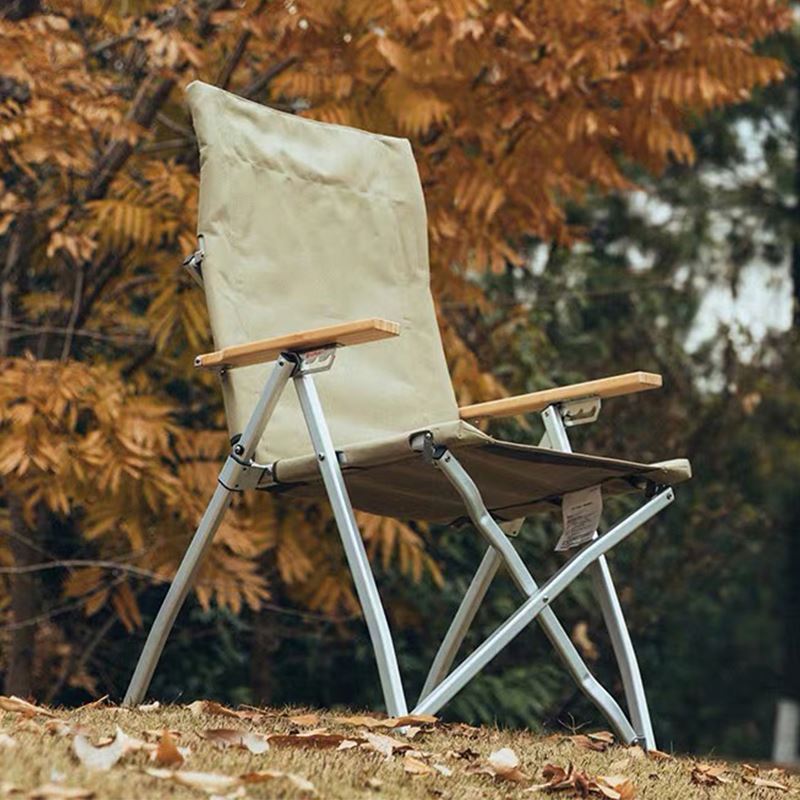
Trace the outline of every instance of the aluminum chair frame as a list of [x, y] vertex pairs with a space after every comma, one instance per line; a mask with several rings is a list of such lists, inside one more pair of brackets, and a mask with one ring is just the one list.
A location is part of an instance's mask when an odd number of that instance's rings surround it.
[[[438, 651], [413, 713], [436, 713], [535, 619], [540, 625], [578, 686], [604, 715], [622, 742], [653, 749], [655, 741], [638, 664], [606, 559], [605, 554], [672, 502], [674, 494], [672, 487], [653, 487], [647, 502], [603, 535], [582, 546], [545, 584], [538, 586], [507, 535], [522, 522], [498, 524], [488, 511], [478, 489], [450, 449], [438, 446], [430, 434], [423, 434], [412, 442], [423, 463], [442, 471], [464, 501], [468, 515], [489, 546]], [[332, 368], [336, 347], [330, 346], [308, 352], [286, 351], [278, 357], [246, 427], [221, 469], [217, 486], [152, 627], [124, 699], [125, 706], [142, 702], [172, 627], [234, 493], [269, 483], [272, 465], [256, 463], [252, 458], [288, 381], [293, 382], [370, 635], [387, 710], [391, 716], [401, 716], [409, 712], [389, 625], [354, 515], [337, 454], [314, 382], [313, 373]], [[611, 694], [602, 687], [587, 667], [550, 605], [584, 570], [591, 572], [594, 588], [621, 673], [630, 721]], [[451, 672], [452, 664], [496, 572], [503, 563], [525, 599], [520, 607]], [[599, 411], [599, 398], [550, 404], [541, 412], [546, 431], [541, 444], [554, 449], [571, 452], [566, 426], [595, 420]]]

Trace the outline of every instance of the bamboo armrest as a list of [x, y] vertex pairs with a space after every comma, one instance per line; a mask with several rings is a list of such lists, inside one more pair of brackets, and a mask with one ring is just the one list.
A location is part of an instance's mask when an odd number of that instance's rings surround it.
[[639, 371], [580, 383], [564, 387], [553, 388], [513, 397], [469, 405], [459, 409], [460, 418], [468, 419], [505, 417], [541, 411], [552, 404], [591, 397], [609, 398], [659, 388], [662, 384], [662, 377], [657, 374]]
[[334, 346], [357, 345], [399, 335], [401, 327], [398, 323], [383, 319], [373, 318], [322, 327], [234, 346], [230, 346], [214, 352], [198, 355], [195, 359], [194, 365], [200, 368], [231, 369], [275, 360], [283, 352], [301, 352]]

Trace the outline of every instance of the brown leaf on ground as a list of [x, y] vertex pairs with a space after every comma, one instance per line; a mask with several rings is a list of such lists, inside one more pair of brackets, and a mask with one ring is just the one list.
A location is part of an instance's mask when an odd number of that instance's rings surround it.
[[447, 726], [447, 730], [453, 735], [462, 736], [472, 739], [479, 738], [482, 733], [482, 729], [479, 727], [473, 726], [466, 723], [454, 723]]
[[742, 781], [757, 787], [772, 789], [782, 792], [785, 792], [789, 790], [788, 786], [772, 779], [764, 778], [757, 775], [746, 774], [742, 776]]
[[162, 766], [178, 766], [182, 765], [185, 759], [183, 754], [180, 752], [168, 730], [164, 730], [152, 755], [152, 759], [158, 764]]
[[570, 790], [576, 792], [580, 797], [587, 798], [592, 796], [612, 800], [634, 800], [636, 793], [635, 787], [629, 779], [623, 775], [589, 776], [584, 772], [576, 770], [571, 763], [565, 768], [548, 763], [542, 770], [542, 775], [547, 782], [530, 787], [529, 792], [558, 792]]
[[108, 699], [109, 695], [107, 694], [93, 701], [87, 703], [81, 706], [77, 707], [78, 711], [88, 710], [99, 707], [106, 703]]
[[403, 759], [403, 768], [406, 773], [414, 775], [428, 775], [433, 774], [437, 771], [428, 764], [422, 760], [406, 754]]
[[95, 791], [77, 787], [68, 787], [58, 784], [49, 783], [40, 786], [32, 790], [27, 796], [31, 800], [90, 800], [95, 797]]
[[202, 730], [198, 735], [210, 742], [220, 749], [225, 749], [229, 747], [239, 747], [245, 749], [254, 754], [260, 754], [266, 752], [270, 747], [267, 735], [239, 729], [231, 729], [219, 728]]
[[701, 785], [711, 786], [724, 784], [731, 782], [731, 778], [726, 775], [726, 767], [719, 765], [713, 765], [702, 762], [698, 762], [693, 765], [691, 776], [692, 782]]
[[300, 714], [302, 715], [291, 716], [287, 719], [293, 724], [303, 727], [313, 727], [318, 725], [320, 721], [319, 715], [315, 713]]
[[204, 791], [210, 794], [217, 794], [237, 787], [241, 780], [237, 777], [214, 773], [196, 772], [155, 768], [147, 768], [143, 771], [152, 777], [163, 780], [168, 780], [187, 787]]
[[95, 746], [82, 734], [76, 735], [72, 743], [72, 751], [83, 766], [92, 771], [108, 771], [128, 752], [127, 745], [128, 736], [118, 727], [115, 737], [107, 744], [103, 746]]
[[312, 732], [293, 734], [271, 734], [266, 737], [270, 746], [285, 747], [295, 747], [317, 749], [325, 749], [338, 747], [347, 738], [340, 734], [336, 734], [312, 731]]
[[675, 757], [669, 754], [659, 750], [655, 749], [651, 749], [647, 751], [647, 756], [653, 760], [668, 761], [674, 761]]
[[634, 800], [636, 792], [631, 780], [623, 775], [616, 775], [602, 776], [596, 776], [594, 781], [590, 783], [590, 791], [596, 791], [602, 796], [611, 800]]
[[394, 729], [399, 727], [415, 725], [422, 726], [434, 725], [438, 722], [438, 718], [432, 715], [419, 714], [419, 715], [410, 714], [399, 717], [376, 718], [371, 716], [359, 715], [340, 717], [335, 717], [334, 722], [345, 725], [360, 726], [370, 728], [379, 728]]
[[49, 717], [56, 717], [55, 713], [43, 707], [35, 705], [15, 696], [0, 696], [0, 709], [13, 713], [19, 713], [26, 717], [31, 717], [39, 715]]
[[614, 739], [613, 734], [605, 731], [587, 734], [579, 734], [566, 737], [569, 741], [578, 746], [592, 751], [603, 752], [614, 743]]
[[262, 770], [248, 773], [241, 776], [241, 779], [245, 784], [265, 782], [275, 780], [286, 780], [295, 788], [303, 794], [307, 796], [317, 796], [317, 791], [313, 783], [305, 778], [294, 773], [286, 772], [275, 770]]
[[338, 751], [342, 751], [351, 749], [355, 748], [359, 746], [359, 741], [351, 739], [344, 739], [336, 749]]
[[239, 711], [228, 708], [215, 701], [207, 700], [197, 700], [187, 706], [188, 710], [195, 716], [205, 715], [218, 716], [224, 716], [239, 719], [252, 719], [255, 713], [251, 711]]
[[444, 756], [448, 758], [472, 761], [476, 760], [480, 754], [468, 747], [460, 750], [449, 750], [445, 752]]
[[413, 749], [413, 745], [408, 742], [404, 742], [392, 737], [382, 734], [367, 731], [362, 734], [365, 749], [373, 750], [388, 758], [392, 757], [395, 751], [402, 752]]
[[491, 753], [488, 760], [488, 765], [496, 777], [513, 782], [525, 782], [530, 780], [528, 776], [520, 769], [520, 760], [516, 753], [510, 748], [502, 748]]

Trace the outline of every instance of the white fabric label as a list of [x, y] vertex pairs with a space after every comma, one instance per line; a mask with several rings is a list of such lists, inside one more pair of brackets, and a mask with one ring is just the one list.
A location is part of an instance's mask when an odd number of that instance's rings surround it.
[[562, 501], [563, 532], [555, 548], [556, 551], [568, 550], [579, 546], [591, 540], [599, 524], [602, 511], [602, 495], [600, 486], [595, 486], [590, 488], [565, 494]]

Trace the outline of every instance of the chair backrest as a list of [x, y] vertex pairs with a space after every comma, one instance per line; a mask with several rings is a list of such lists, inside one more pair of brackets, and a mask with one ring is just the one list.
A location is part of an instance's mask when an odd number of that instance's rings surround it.
[[[215, 344], [218, 348], [337, 323], [378, 316], [401, 323], [401, 334], [393, 339], [341, 349], [331, 370], [315, 377], [335, 446], [379, 440], [458, 419], [457, 407], [444, 357], [429, 285], [426, 214], [420, 182], [409, 141], [284, 114], [206, 84], [194, 81], [187, 90], [200, 150], [201, 172], [198, 231], [204, 242], [203, 280]], [[265, 462], [310, 453], [310, 443], [293, 389], [288, 388], [255, 455]], [[258, 365], [229, 371], [222, 380], [230, 434], [241, 433], [258, 398], [271, 365]]]

